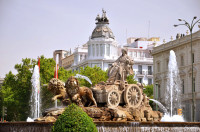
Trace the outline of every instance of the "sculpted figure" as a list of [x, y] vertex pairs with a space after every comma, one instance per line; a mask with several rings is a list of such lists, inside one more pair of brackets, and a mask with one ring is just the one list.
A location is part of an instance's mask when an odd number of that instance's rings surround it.
[[52, 78], [49, 82], [48, 86], [48, 90], [50, 91], [55, 95], [52, 99], [54, 102], [56, 99], [60, 99], [63, 103], [64, 104], [66, 104], [70, 100], [67, 100], [68, 96], [67, 95], [66, 90], [64, 86], [64, 82], [63, 82], [60, 80], [56, 78]]
[[128, 74], [131, 74], [132, 76], [133, 72], [132, 66], [134, 62], [133, 61], [127, 54], [127, 50], [126, 49], [122, 49], [122, 54], [112, 65], [109, 69], [108, 72], [108, 78], [109, 76], [108, 82], [113, 83], [114, 83], [115, 80], [119, 80], [124, 81], [126, 80]]
[[91, 106], [93, 104], [95, 106], [97, 106], [95, 99], [94, 99], [92, 91], [88, 88], [83, 86], [84, 87], [79, 87], [79, 83], [77, 79], [75, 77], [71, 76], [66, 82], [65, 85], [66, 91], [68, 95], [72, 102], [73, 102], [80, 106]]

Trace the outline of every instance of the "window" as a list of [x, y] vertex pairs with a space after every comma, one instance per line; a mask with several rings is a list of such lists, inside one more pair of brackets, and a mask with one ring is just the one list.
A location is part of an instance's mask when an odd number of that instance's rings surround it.
[[151, 85], [152, 83], [152, 78], [148, 78], [148, 85]]
[[184, 94], [184, 78], [182, 81], [182, 94]]
[[192, 61], [194, 64], [194, 53], [192, 53]]
[[142, 74], [142, 65], [138, 65], [138, 73], [141, 74]]
[[184, 58], [182, 54], [181, 59], [181, 66], [184, 66]]
[[166, 62], [166, 69], [168, 69], [169, 59], [167, 59]]
[[103, 45], [101, 44], [100, 46], [101, 50], [100, 51], [100, 55], [103, 56]]
[[152, 75], [152, 66], [148, 66], [148, 75]]
[[92, 50], [93, 52], [93, 56], [95, 56], [95, 45], [92, 45], [93, 49]]
[[91, 52], [91, 45], [88, 45], [88, 56], [90, 56]]
[[98, 57], [99, 55], [99, 45], [97, 43], [96, 47], [96, 51]]
[[108, 43], [106, 46], [106, 55], [109, 56], [110, 56], [110, 45]]
[[137, 57], [137, 52], [134, 52], [134, 57]]
[[142, 78], [138, 78], [138, 82], [141, 83], [142, 83]]
[[157, 62], [157, 72], [160, 72], [160, 62]]

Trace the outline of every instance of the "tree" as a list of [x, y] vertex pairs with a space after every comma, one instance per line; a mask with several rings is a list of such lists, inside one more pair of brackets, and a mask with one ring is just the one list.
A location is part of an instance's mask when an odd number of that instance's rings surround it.
[[6, 75], [5, 80], [4, 80], [1, 92], [3, 96], [2, 104], [7, 108], [7, 120], [26, 120], [27, 116], [28, 116], [30, 107], [29, 106], [29, 101], [31, 90], [31, 80], [33, 65], [37, 62], [34, 60], [32, 60], [28, 58], [24, 59], [22, 59], [22, 63], [20, 64], [16, 64], [15, 67], [18, 73], [15, 75], [10, 72]]
[[[146, 88], [142, 91], [151, 99], [153, 99], [153, 83], [152, 85], [147, 85], [143, 87]], [[153, 108], [153, 101], [150, 100], [149, 103], [152, 108]]]
[[137, 84], [137, 82], [134, 78], [134, 75], [129, 75], [128, 74], [127, 79], [128, 84]]
[[152, 85], [147, 85], [143, 87], [146, 88], [142, 91], [150, 98], [153, 99], [153, 83]]
[[100, 67], [94, 66], [93, 68], [88, 66], [87, 66], [84, 68], [81, 67], [79, 74], [86, 76], [91, 80], [92, 84], [92, 85], [87, 81], [84, 79], [80, 79], [80, 83], [82, 86], [86, 86], [89, 87], [93, 86], [98, 83], [102, 81], [106, 81], [108, 79], [107, 72], [102, 70]]
[[53, 127], [52, 126], [52, 131], [55, 132], [97, 132], [97, 129], [94, 123], [93, 122], [92, 118], [89, 117], [82, 109], [82, 108], [74, 104], [70, 104], [65, 110], [62, 115], [60, 115], [58, 119], [56, 121]]
[[[0, 103], [7, 107], [8, 115], [8, 116], [7, 120], [24, 121], [26, 120], [28, 116], [30, 111], [30, 107], [29, 103], [31, 92], [32, 87], [31, 80], [32, 75], [34, 66], [37, 65], [36, 60], [28, 58], [24, 59], [22, 59], [22, 63], [18, 64], [15, 65], [15, 69], [17, 70], [17, 74], [15, 75], [10, 72], [6, 75], [1, 91], [0, 91], [3, 97], [3, 98]], [[52, 106], [52, 103], [51, 99], [53, 95], [52, 93], [47, 90], [47, 87], [44, 87], [43, 84], [48, 84], [49, 80], [54, 77], [54, 68], [56, 63], [55, 62], [52, 58], [46, 58], [42, 55], [40, 58], [40, 72], [41, 90], [42, 106], [42, 110], [43, 110]]]

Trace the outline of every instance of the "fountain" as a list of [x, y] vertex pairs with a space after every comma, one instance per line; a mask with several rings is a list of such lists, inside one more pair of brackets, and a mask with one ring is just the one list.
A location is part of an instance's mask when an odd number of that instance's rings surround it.
[[31, 109], [31, 117], [28, 117], [27, 122], [30, 122], [39, 117], [40, 113], [40, 101], [41, 103], [40, 96], [40, 80], [39, 69], [38, 65], [35, 65], [33, 72], [32, 79], [31, 77], [32, 86], [31, 101], [30, 99]]
[[165, 93], [166, 96], [165, 97], [166, 106], [169, 111], [168, 113], [165, 113], [164, 117], [160, 120], [163, 121], [174, 121], [183, 122], [184, 120], [182, 116], [178, 115], [175, 114], [177, 114], [176, 111], [181, 108], [181, 100], [180, 96], [181, 92], [180, 87], [181, 89], [181, 83], [180, 79], [178, 66], [177, 64], [175, 52], [172, 50], [170, 51], [168, 67], [168, 72], [167, 87]]
[[[179, 97], [180, 92], [179, 87], [178, 74], [176, 60], [174, 63], [175, 57], [174, 52], [170, 52], [170, 65], [169, 75], [168, 86], [167, 91], [169, 96], [167, 98], [171, 100], [170, 105], [167, 105], [167, 109], [160, 103], [158, 101], [149, 99], [157, 103], [166, 114], [162, 119], [162, 113], [158, 111], [153, 111], [149, 104], [149, 100], [147, 96], [143, 93], [143, 86], [140, 84], [128, 84], [127, 81], [123, 80], [125, 78], [119, 78], [127, 75], [122, 73], [123, 76], [119, 76], [118, 71], [114, 71], [118, 68], [116, 67], [110, 70], [109, 79], [105, 82], [101, 82], [90, 89], [86, 87], [80, 87], [77, 78], [82, 77], [82, 75], [76, 75], [76, 78], [71, 76], [65, 84], [60, 80], [56, 78], [51, 79], [48, 85], [48, 90], [54, 93], [54, 100], [60, 99], [63, 103], [64, 106], [68, 105], [69, 101], [75, 103], [81, 107], [94, 121], [96, 125], [99, 132], [110, 131], [117, 131], [115, 132], [127, 131], [187, 131], [191, 132], [196, 131], [200, 131], [200, 123], [194, 122], [180, 122], [183, 121], [182, 116], [174, 115], [177, 108], [181, 108]], [[35, 119], [34, 122], [14, 122], [0, 123], [0, 131], [4, 132], [11, 131], [51, 131], [51, 127], [60, 115], [64, 112], [65, 108], [64, 107], [50, 110], [43, 113], [43, 117]], [[39, 95], [40, 91], [39, 86], [39, 76], [38, 67], [36, 66], [32, 77], [33, 89], [32, 102], [34, 98], [37, 106], [33, 105], [32, 110], [36, 111], [32, 115], [39, 115], [40, 100]], [[75, 96], [76, 94], [78, 98], [73, 97], [73, 93], [72, 95], [70, 90], [76, 90]], [[159, 122], [160, 121], [170, 121], [172, 122]], [[167, 111], [170, 111], [170, 114], [167, 114]], [[172, 67], [176, 65], [176, 68]], [[79, 88], [76, 91], [77, 86]], [[69, 94], [72, 97], [68, 97]], [[123, 62], [118, 63], [122, 64]], [[34, 116], [31, 118], [35, 118]]]

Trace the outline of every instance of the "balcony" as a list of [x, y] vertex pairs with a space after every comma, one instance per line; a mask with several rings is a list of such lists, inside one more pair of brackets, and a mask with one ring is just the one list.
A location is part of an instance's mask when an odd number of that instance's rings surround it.
[[153, 76], [153, 72], [151, 71], [147, 71], [147, 77], [152, 78]]
[[145, 76], [145, 71], [136, 71], [136, 76], [141, 76], [139, 77], [143, 76], [141, 77]]

